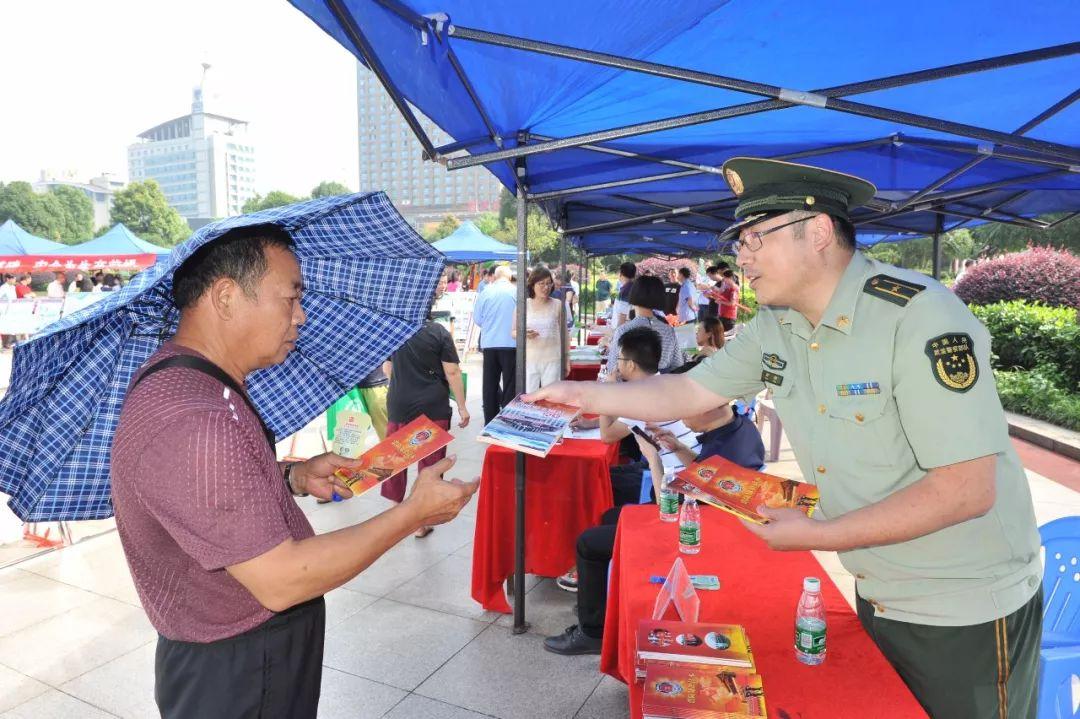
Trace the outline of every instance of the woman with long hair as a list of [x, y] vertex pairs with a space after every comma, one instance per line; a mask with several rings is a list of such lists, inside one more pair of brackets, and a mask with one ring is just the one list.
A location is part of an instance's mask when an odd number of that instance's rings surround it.
[[[526, 322], [526, 392], [532, 392], [542, 386], [554, 383], [568, 373], [566, 345], [567, 341], [565, 304], [551, 296], [554, 288], [554, 279], [551, 272], [542, 266], [531, 271], [527, 279]], [[518, 330], [516, 312], [512, 326], [512, 334], [516, 339]]]
[[696, 341], [699, 348], [698, 357], [709, 357], [724, 346], [725, 337], [724, 328], [719, 318], [715, 316], [706, 316], [696, 327]]

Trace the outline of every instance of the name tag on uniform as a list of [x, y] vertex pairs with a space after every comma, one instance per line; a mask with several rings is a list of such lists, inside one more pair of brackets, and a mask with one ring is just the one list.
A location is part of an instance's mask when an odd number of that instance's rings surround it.
[[880, 387], [878, 382], [864, 382], [860, 383], [842, 384], [836, 386], [838, 396], [844, 397], [851, 396], [871, 395], [880, 393]]
[[781, 375], [764, 369], [761, 374], [761, 380], [781, 387], [784, 377]]

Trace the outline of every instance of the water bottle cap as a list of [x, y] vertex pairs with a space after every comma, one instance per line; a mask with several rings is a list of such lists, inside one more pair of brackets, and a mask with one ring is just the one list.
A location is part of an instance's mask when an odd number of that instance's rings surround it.
[[820, 592], [820, 580], [815, 577], [805, 577], [803, 583], [803, 590], [809, 592], [813, 592], [815, 593]]

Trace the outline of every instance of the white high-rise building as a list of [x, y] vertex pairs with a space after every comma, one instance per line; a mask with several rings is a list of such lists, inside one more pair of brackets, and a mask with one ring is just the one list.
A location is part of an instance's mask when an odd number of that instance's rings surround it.
[[[498, 179], [482, 166], [450, 172], [439, 163], [427, 162], [422, 159], [420, 146], [408, 125], [374, 74], [358, 62], [357, 92], [359, 143], [359, 187], [360, 191], [383, 190], [406, 216], [427, 210], [441, 215], [452, 212], [462, 218], [483, 211], [498, 211], [501, 185]], [[425, 131], [436, 146], [450, 142], [451, 138], [436, 125], [414, 108], [414, 113]]]
[[196, 226], [212, 219], [241, 214], [242, 205], [254, 195], [255, 169], [255, 152], [246, 121], [206, 112], [204, 108], [204, 86], [194, 88], [191, 114], [167, 121], [139, 134], [139, 141], [128, 147], [129, 178], [132, 182], [153, 179], [158, 182], [169, 204]]

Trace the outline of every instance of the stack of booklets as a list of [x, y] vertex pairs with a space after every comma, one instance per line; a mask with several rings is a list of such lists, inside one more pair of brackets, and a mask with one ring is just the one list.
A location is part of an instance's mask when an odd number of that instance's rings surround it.
[[767, 716], [761, 676], [756, 673], [752, 652], [744, 630], [740, 625], [715, 624], [643, 619], [638, 627], [636, 679], [644, 681], [642, 711], [644, 719], [744, 719]]
[[335, 470], [335, 475], [344, 481], [354, 495], [362, 494], [411, 465], [425, 458], [450, 443], [454, 437], [422, 414], [416, 419], [388, 436], [361, 456], [362, 464], [356, 468]]
[[757, 512], [757, 508], [763, 505], [770, 508], [796, 508], [811, 516], [818, 503], [819, 491], [815, 485], [787, 479], [749, 469], [718, 456], [713, 456], [692, 464], [677, 474], [672, 485], [677, 491], [703, 497], [705, 501], [739, 517], [760, 524], [767, 523], [767, 519]]
[[600, 363], [602, 354], [597, 346], [586, 345], [581, 347], [575, 347], [568, 350], [568, 353], [570, 361], [584, 364], [593, 363]]
[[579, 408], [543, 400], [533, 403], [526, 402], [519, 397], [510, 402], [486, 426], [477, 439], [482, 442], [492, 444], [544, 458], [560, 440], [572, 420], [579, 412]]

